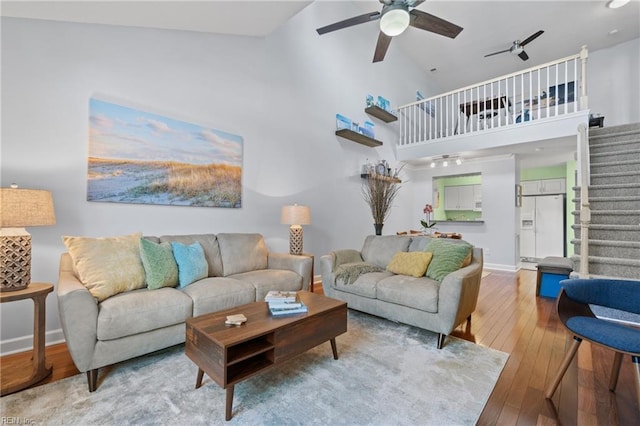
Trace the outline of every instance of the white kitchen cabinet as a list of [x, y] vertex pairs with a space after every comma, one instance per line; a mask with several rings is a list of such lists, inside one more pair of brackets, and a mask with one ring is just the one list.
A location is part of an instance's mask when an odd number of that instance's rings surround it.
[[445, 210], [474, 210], [475, 206], [474, 185], [462, 185], [460, 186], [449, 186], [445, 187]]
[[566, 194], [566, 180], [559, 178], [557, 179], [547, 179], [527, 181], [521, 181], [522, 196], [533, 195]]
[[482, 211], [482, 185], [473, 185], [473, 189], [474, 203], [473, 210], [476, 211]]

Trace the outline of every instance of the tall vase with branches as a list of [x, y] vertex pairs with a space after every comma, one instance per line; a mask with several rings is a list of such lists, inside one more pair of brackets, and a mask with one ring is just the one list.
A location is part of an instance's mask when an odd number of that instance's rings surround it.
[[374, 226], [376, 231], [376, 235], [381, 235], [382, 227], [389, 214], [394, 200], [397, 195], [400, 188], [400, 183], [393, 181], [380, 179], [370, 175], [363, 184], [362, 193], [364, 199], [370, 208], [374, 222]]

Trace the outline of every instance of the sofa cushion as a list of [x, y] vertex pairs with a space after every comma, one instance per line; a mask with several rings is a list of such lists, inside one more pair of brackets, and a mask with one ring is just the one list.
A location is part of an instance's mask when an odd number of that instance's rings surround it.
[[140, 255], [145, 271], [147, 286], [150, 289], [157, 289], [163, 287], [175, 287], [178, 283], [178, 267], [174, 258], [173, 251], [170, 243], [166, 242], [162, 243], [156, 243], [141, 237], [140, 242]]
[[440, 282], [444, 279], [446, 275], [459, 269], [473, 248], [469, 243], [448, 241], [441, 239], [433, 239], [427, 246], [425, 250], [433, 253], [433, 258], [427, 270], [426, 276]]
[[411, 238], [404, 236], [375, 236], [371, 235], [366, 237], [363, 247], [361, 251], [363, 260], [366, 262], [385, 268], [396, 253], [401, 251], [406, 252], [410, 244]]
[[435, 237], [429, 236], [412, 236], [411, 238], [411, 242], [409, 246], [408, 251], [424, 251], [429, 242], [431, 242], [431, 240]]
[[178, 266], [179, 287], [183, 288], [196, 281], [208, 277], [208, 267], [202, 247], [198, 242], [188, 245], [176, 242], [171, 243], [175, 260]]
[[337, 279], [334, 287], [338, 290], [374, 299], [377, 297], [376, 287], [378, 282], [393, 275], [389, 272], [385, 271], [383, 272], [373, 272], [360, 275], [352, 284], [346, 284], [341, 279]]
[[356, 250], [352, 249], [343, 249], [334, 251], [335, 259], [334, 268], [339, 266], [343, 264], [350, 263], [363, 262], [360, 252]]
[[111, 297], [99, 304], [99, 310], [97, 324], [97, 340], [109, 340], [116, 339], [182, 323], [192, 315], [192, 299], [177, 289], [166, 287], [151, 292], [144, 289], [122, 293]]
[[222, 276], [222, 261], [220, 257], [220, 252], [216, 235], [214, 234], [189, 234], [187, 235], [167, 235], [159, 237], [161, 242], [179, 242], [183, 244], [188, 245], [198, 242], [203, 248], [208, 267], [208, 276]]
[[379, 300], [413, 308], [423, 311], [434, 313], [438, 312], [439, 282], [425, 277], [417, 278], [405, 275], [395, 275], [379, 281], [377, 285], [377, 297]]
[[87, 288], [93, 297], [100, 301], [119, 293], [145, 287], [145, 273], [140, 256], [139, 242], [142, 236], [141, 232], [128, 235], [115, 237], [105, 237], [97, 238], [64, 236], [63, 241], [69, 252], [74, 263], [74, 269], [77, 273], [80, 280]]
[[268, 261], [268, 251], [262, 235], [258, 234], [243, 234], [241, 233], [227, 234], [222, 233], [217, 235], [223, 266], [223, 276], [228, 276], [250, 271], [266, 269]]
[[193, 301], [193, 316], [197, 316], [226, 309], [255, 301], [255, 289], [253, 285], [236, 279], [223, 277], [209, 277], [194, 283], [183, 289], [184, 294], [188, 295]]
[[291, 291], [297, 291], [302, 289], [302, 277], [298, 274], [292, 271], [286, 270], [266, 270], [261, 270], [251, 271], [233, 275], [232, 278], [251, 284], [255, 289], [255, 301], [263, 301], [268, 291], [272, 290]]
[[419, 277], [424, 276], [428, 266], [432, 258], [432, 252], [397, 252], [394, 256], [387, 267], [387, 271], [397, 274], [407, 275], [415, 277]]

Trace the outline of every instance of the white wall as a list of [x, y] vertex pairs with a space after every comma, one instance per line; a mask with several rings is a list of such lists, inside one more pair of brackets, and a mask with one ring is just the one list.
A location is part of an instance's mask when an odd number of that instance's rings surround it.
[[592, 114], [600, 114], [604, 117], [604, 126], [609, 126], [640, 122], [640, 38], [617, 45], [611, 48], [590, 52], [588, 59], [587, 83], [588, 103]]
[[[427, 86], [425, 74], [392, 45], [383, 63], [371, 64], [377, 33], [376, 25], [362, 26], [320, 37], [314, 29], [359, 12], [348, 3], [312, 4], [270, 37], [258, 38], [2, 18], [2, 123], [1, 170], [2, 187], [16, 181], [21, 187], [47, 189], [53, 192], [57, 221], [56, 226], [28, 229], [33, 237], [32, 280], [56, 283], [59, 256], [64, 250], [61, 235], [111, 236], [140, 231], [147, 235], [180, 233], [261, 232], [272, 250], [288, 252], [288, 228], [279, 223], [280, 206], [296, 202], [311, 206], [312, 225], [305, 227], [305, 250], [319, 256], [335, 248], [360, 247], [365, 236], [373, 232], [373, 221], [360, 193], [359, 167], [365, 159], [395, 161], [391, 146], [396, 137], [396, 125], [376, 121], [376, 137], [385, 143], [382, 148], [369, 148], [334, 136], [336, 112], [362, 122], [367, 118], [364, 109], [366, 94], [383, 95], [396, 105], [412, 101], [415, 91], [437, 92], [437, 88]], [[241, 209], [207, 208], [86, 202], [88, 103], [91, 96], [234, 133], [244, 137], [243, 200]], [[29, 300], [1, 305], [1, 353], [28, 348], [31, 344], [33, 308]], [[55, 292], [47, 298], [48, 343], [61, 339]], [[407, 190], [403, 190], [384, 231], [404, 228], [402, 209]]]

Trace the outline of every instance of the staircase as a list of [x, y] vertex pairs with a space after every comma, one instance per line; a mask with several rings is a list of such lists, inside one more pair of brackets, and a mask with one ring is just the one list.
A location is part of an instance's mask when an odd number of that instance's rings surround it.
[[[589, 227], [589, 275], [594, 276], [640, 279], [640, 123], [589, 130], [590, 173], [591, 183], [588, 190], [591, 213], [591, 223]], [[575, 195], [574, 203], [576, 209], [573, 213], [576, 225], [573, 225], [575, 239], [571, 240], [576, 254], [572, 256], [575, 271], [579, 271], [580, 235], [580, 187], [574, 187]]]

